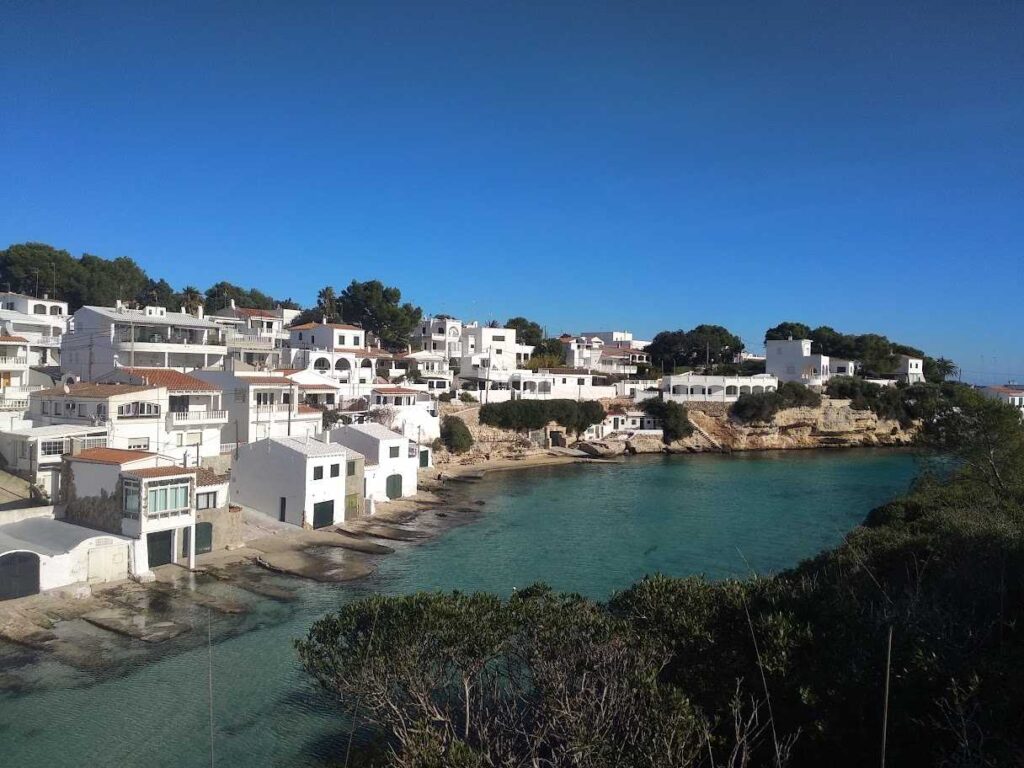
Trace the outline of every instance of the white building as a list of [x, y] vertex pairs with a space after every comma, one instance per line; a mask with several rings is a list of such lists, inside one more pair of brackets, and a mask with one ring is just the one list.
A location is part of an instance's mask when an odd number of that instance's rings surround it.
[[[508, 386], [509, 396], [503, 399], [568, 399], [580, 401], [613, 398], [617, 395], [616, 387], [606, 383], [604, 376], [585, 369], [567, 368], [554, 368], [532, 371], [523, 369], [515, 371], [509, 378]], [[483, 392], [484, 402], [499, 402], [496, 392]]]
[[129, 574], [131, 540], [125, 537], [52, 519], [52, 507], [50, 513], [0, 525], [0, 601], [21, 597], [78, 584], [95, 584], [126, 579]]
[[320, 528], [336, 524], [361, 514], [363, 503], [363, 457], [355, 450], [309, 437], [300, 438], [274, 437], [240, 446], [231, 471], [230, 489], [233, 502], [258, 511], [280, 521], [307, 528]]
[[316, 435], [322, 428], [322, 411], [301, 402], [299, 385], [285, 376], [248, 370], [203, 371], [193, 371], [193, 376], [214, 386], [223, 393], [222, 406], [226, 412], [227, 420], [221, 431], [221, 442], [226, 445], [251, 442], [271, 437], [301, 437]]
[[592, 370], [615, 375], [629, 376], [637, 374], [639, 365], [650, 365], [650, 355], [644, 351], [632, 346], [631, 335], [626, 332], [605, 332], [606, 337], [630, 336], [630, 339], [617, 339], [613, 341], [607, 341], [599, 335], [582, 335], [574, 337], [567, 334], [560, 337], [563, 347], [563, 358], [568, 367]]
[[899, 362], [896, 373], [897, 378], [910, 384], [925, 382], [923, 367], [923, 359], [901, 354], [898, 357]]
[[766, 340], [766, 373], [776, 377], [779, 382], [797, 382], [809, 387], [820, 388], [834, 376], [849, 376], [855, 374], [855, 362], [810, 352], [812, 341], [808, 339]]
[[264, 370], [280, 367], [283, 347], [290, 338], [288, 327], [300, 311], [277, 307], [273, 309], [242, 308], [237, 306], [232, 298], [229, 306], [209, 315], [211, 321], [226, 328], [225, 339], [228, 356], [234, 359]]
[[[423, 318], [419, 326], [414, 329], [411, 335], [412, 344], [419, 346], [422, 351], [438, 353], [449, 359], [458, 359], [474, 350], [467, 344], [464, 349], [463, 343], [464, 325], [459, 320], [449, 317], [436, 316]], [[476, 323], [469, 326], [476, 327]]]
[[700, 375], [688, 372], [676, 375], [668, 375], [662, 378], [661, 387], [662, 399], [681, 403], [692, 402], [735, 402], [742, 394], [757, 394], [776, 391], [778, 387], [778, 378], [769, 374], [761, 374], [750, 376], [734, 376]]
[[451, 391], [453, 387], [454, 374], [450, 366], [449, 358], [443, 353], [427, 351], [419, 351], [395, 356], [396, 373], [403, 377], [403, 383], [409, 384], [415, 382], [424, 384], [428, 393], [435, 396]]
[[22, 425], [0, 431], [0, 453], [6, 462], [5, 467], [7, 471], [27, 480], [38, 488], [52, 503], [59, 495], [63, 455], [92, 447], [106, 447], [108, 440], [108, 429], [106, 425], [76, 424], [59, 424], [37, 425], [25, 420]]
[[387, 367], [393, 358], [391, 354], [381, 349], [369, 346], [367, 333], [355, 325], [326, 323], [320, 322], [292, 326], [289, 330], [289, 338], [282, 353], [282, 368], [307, 369], [332, 377], [345, 386], [344, 391], [345, 398], [365, 397], [368, 393], [368, 386], [374, 384], [378, 376], [377, 366]]
[[151, 368], [167, 368], [183, 371], [223, 367], [227, 350], [224, 341], [224, 328], [203, 317], [201, 307], [197, 316], [179, 312], [170, 312], [164, 307], [148, 306], [143, 309], [129, 309], [119, 301], [115, 307], [84, 306], [74, 313], [72, 330], [62, 336], [61, 365], [64, 373], [86, 380], [93, 380], [119, 366]]
[[413, 440], [420, 445], [429, 445], [440, 436], [440, 420], [436, 402], [430, 395], [423, 391], [405, 387], [377, 386], [371, 390], [368, 411], [382, 410], [387, 417], [386, 427]]
[[627, 438], [642, 435], [661, 438], [663, 434], [661, 424], [659, 420], [639, 410], [628, 410], [624, 412], [608, 413], [602, 422], [591, 426], [583, 433], [582, 438], [586, 440], [600, 440], [615, 437]]
[[105, 429], [107, 447], [157, 452], [183, 465], [198, 465], [202, 459], [217, 456], [220, 450], [222, 428], [227, 422], [227, 415], [221, 404], [221, 390], [192, 376], [173, 371], [155, 369], [120, 369], [107, 375], [104, 382], [83, 382], [40, 390], [30, 394], [28, 417], [35, 425], [72, 425]]
[[[516, 329], [504, 328], [493, 328], [482, 326], [466, 326], [464, 336], [464, 351], [460, 361], [460, 368], [458, 378], [460, 385], [468, 383], [471, 389], [484, 390], [494, 388], [506, 388], [510, 375], [524, 364], [532, 354], [534, 346], [516, 343]], [[473, 351], [466, 353], [467, 346]]]
[[49, 299], [45, 293], [41, 299], [11, 292], [1, 292], [0, 297], [0, 336], [23, 339], [28, 366], [57, 366], [60, 362], [60, 345], [69, 323], [68, 306], [66, 302]]
[[328, 432], [330, 441], [354, 450], [365, 457], [365, 496], [369, 502], [411, 496], [416, 494], [418, 486], [417, 472], [422, 460], [420, 448], [410, 439], [380, 424], [370, 422], [339, 427]]
[[129, 570], [132, 576], [142, 579], [152, 578], [151, 568], [174, 562], [194, 569], [196, 552], [197, 494], [202, 493], [201, 478], [214, 478], [211, 474], [199, 469], [175, 466], [166, 458], [150, 452], [99, 448], [92, 448], [64, 458], [68, 482], [63, 486], [64, 520], [131, 538]]
[[980, 388], [979, 391], [986, 396], [995, 399], [1019, 409], [1024, 416], [1024, 388], [1018, 388], [1014, 386], [987, 386]]
[[634, 339], [633, 334], [628, 331], [584, 331], [581, 336], [589, 338], [599, 338], [606, 346], [611, 346], [642, 351], [651, 344], [651, 341]]

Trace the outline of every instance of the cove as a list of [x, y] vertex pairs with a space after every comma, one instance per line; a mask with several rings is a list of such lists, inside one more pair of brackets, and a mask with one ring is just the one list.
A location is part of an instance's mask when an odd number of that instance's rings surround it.
[[[778, 571], [835, 544], [873, 508], [906, 490], [919, 468], [910, 452], [875, 450], [637, 457], [618, 464], [560, 466], [492, 474], [459, 492], [467, 501], [484, 500], [477, 519], [422, 544], [398, 544], [396, 554], [380, 558], [376, 575], [346, 586], [289, 581], [300, 588], [296, 602], [282, 603], [246, 596], [251, 611], [239, 620], [213, 616], [214, 738], [215, 764], [221, 768], [264, 766], [322, 766], [342, 763], [347, 735], [343, 718], [299, 669], [291, 644], [319, 615], [371, 593], [403, 594], [421, 589], [487, 590], [504, 595], [537, 581], [600, 599], [652, 572], [720, 578]], [[114, 668], [86, 672], [10, 646], [0, 647], [0, 678], [15, 682], [0, 690], [0, 764], [7, 766], [210, 766], [206, 625], [201, 623], [191, 635], [151, 649], [109, 641]], [[198, 589], [238, 597], [239, 589], [198, 579]]]

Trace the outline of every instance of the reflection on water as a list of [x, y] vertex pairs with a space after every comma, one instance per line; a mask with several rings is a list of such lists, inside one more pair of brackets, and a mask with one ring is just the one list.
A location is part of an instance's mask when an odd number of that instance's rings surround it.
[[[702, 573], [714, 578], [783, 568], [836, 543], [874, 507], [904, 490], [917, 470], [910, 454], [884, 451], [830, 452], [639, 458], [622, 464], [559, 467], [495, 474], [464, 489], [465, 502], [485, 500], [477, 520], [424, 543], [389, 542], [395, 554], [371, 557], [379, 569], [372, 577], [345, 585], [320, 584], [274, 575], [257, 568], [242, 568], [246, 582], [266, 587], [262, 595], [207, 576], [196, 576], [194, 589], [217, 602], [244, 604], [246, 612], [232, 615], [170, 598], [159, 615], [187, 624], [193, 630], [157, 646], [122, 638], [78, 620], [57, 625], [56, 632], [81, 651], [74, 665], [58, 663], [46, 655], [0, 643], [0, 728], [4, 766], [208, 766], [209, 728], [207, 621], [212, 634], [216, 765], [221, 766], [320, 766], [342, 754], [348, 731], [340, 714], [301, 672], [291, 645], [315, 618], [351, 600], [374, 592], [401, 593], [424, 589], [484, 589], [503, 594], [538, 580], [600, 598], [655, 570], [674, 575]], [[432, 516], [427, 525], [445, 526], [461, 518]]]

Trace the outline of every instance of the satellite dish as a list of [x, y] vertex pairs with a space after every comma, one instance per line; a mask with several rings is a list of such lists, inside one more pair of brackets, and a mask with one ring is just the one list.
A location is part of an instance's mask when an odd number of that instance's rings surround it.
[[63, 391], [65, 395], [71, 394], [70, 393], [70, 384], [73, 382], [65, 381], [63, 385]]

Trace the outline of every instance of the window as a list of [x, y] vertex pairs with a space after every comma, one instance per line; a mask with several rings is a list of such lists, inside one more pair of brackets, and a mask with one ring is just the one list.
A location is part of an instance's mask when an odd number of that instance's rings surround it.
[[299, 332], [298, 335], [298, 340], [302, 342], [303, 336], [302, 332]]
[[348, 461], [346, 467], [346, 477], [351, 477], [355, 475], [355, 469], [356, 461]]
[[581, 386], [584, 385], [586, 379], [580, 378], [577, 379], [577, 384]]
[[178, 481], [172, 481], [180, 484], [155, 487], [150, 487], [148, 491], [148, 507], [147, 514], [151, 515], [166, 512], [187, 509], [189, 505], [189, 484]]
[[52, 456], [64, 454], [64, 440], [49, 440], [41, 441], [40, 446], [41, 455], [46, 456]]
[[87, 415], [86, 404], [84, 403], [78, 403], [78, 417], [84, 417]]
[[50, 414], [50, 401], [43, 400], [41, 404], [42, 408], [42, 414]]
[[316, 466], [313, 470], [313, 480], [319, 480], [323, 478], [323, 466]]
[[255, 401], [257, 406], [268, 406], [273, 405], [275, 400], [273, 392], [255, 392]]
[[495, 335], [491, 338], [493, 342], [504, 342], [505, 340], [505, 336], [503, 335]]
[[211, 492], [197, 493], [196, 500], [196, 508], [200, 510], [215, 508], [217, 505], [217, 494], [216, 490]]
[[332, 464], [330, 468], [330, 477], [338, 477], [340, 474], [340, 464]]
[[343, 334], [339, 334], [338, 337], [338, 343], [337, 341], [338, 346], [343, 347], [345, 346], [345, 337]]
[[326, 403], [329, 404], [335, 404], [335, 395], [332, 393], [330, 393], [326, 395]]
[[400, 446], [393, 446], [389, 448], [389, 454], [390, 458], [398, 458], [400, 454]]
[[118, 406], [117, 411], [119, 416], [129, 417], [160, 416], [160, 406], [158, 403], [142, 402], [133, 402], [131, 403], [125, 403]]
[[149, 438], [136, 438], [128, 442], [127, 448], [130, 450], [142, 450], [149, 451]]
[[123, 480], [123, 516], [138, 520], [140, 508], [140, 491], [138, 481]]
[[99, 418], [106, 418], [107, 414], [107, 408], [106, 404], [100, 403], [96, 407], [96, 416]]

